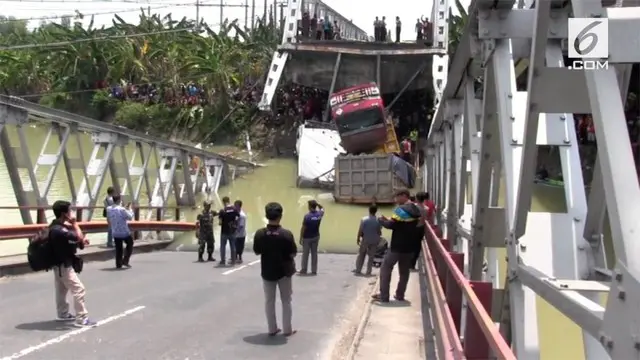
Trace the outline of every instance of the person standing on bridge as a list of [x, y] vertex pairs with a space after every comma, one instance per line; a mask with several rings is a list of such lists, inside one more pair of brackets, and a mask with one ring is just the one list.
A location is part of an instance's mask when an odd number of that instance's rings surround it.
[[303, 247], [303, 253], [301, 263], [300, 275], [307, 275], [309, 255], [311, 257], [311, 275], [317, 275], [318, 248], [320, 237], [320, 225], [325, 212], [323, 207], [315, 200], [308, 200], [308, 206], [309, 212], [304, 216], [300, 232], [300, 243]]
[[425, 233], [425, 224], [428, 218], [428, 209], [425, 203], [428, 197], [427, 192], [417, 192], [416, 197], [415, 203], [418, 207], [420, 211], [421, 217], [419, 221], [417, 226], [418, 230], [416, 234], [414, 255], [412, 261], [411, 266], [411, 270], [416, 271], [417, 267], [418, 260], [420, 256], [422, 248], [422, 243]]
[[[133, 249], [133, 238], [128, 223], [132, 220], [134, 215], [129, 202], [126, 207], [121, 204], [122, 200], [120, 194], [114, 194], [113, 197], [114, 204], [107, 208], [107, 218], [112, 229], [115, 246], [115, 261], [117, 270], [123, 267], [130, 268], [130, 259]], [[127, 248], [123, 248], [125, 244]]]
[[[107, 208], [115, 203], [113, 201], [113, 196], [115, 193], [115, 191], [113, 187], [108, 187], [107, 192], [107, 194], [104, 200], [103, 218], [104, 217], [108, 222], [107, 213]], [[111, 227], [108, 223], [107, 236], [107, 242], [106, 246], [109, 248], [113, 248], [114, 245], [112, 232]]]
[[396, 16], [395, 23], [396, 21], [396, 41], [394, 42], [398, 43], [400, 42], [401, 28], [402, 24], [399, 16]]
[[[82, 260], [76, 256], [77, 248], [82, 249], [89, 244], [72, 214], [71, 203], [60, 200], [55, 202], [52, 207], [55, 218], [49, 226], [49, 239], [52, 245], [53, 264], [56, 264], [53, 268], [56, 306], [58, 316], [57, 321], [71, 321], [75, 319], [74, 325], [78, 327], [92, 327], [98, 324], [89, 319], [85, 303], [85, 288], [78, 276], [82, 266]], [[75, 316], [69, 312], [69, 305], [66, 299], [67, 292], [71, 292], [74, 303]]]
[[378, 19], [380, 18], [376, 16], [373, 24], [374, 28], [374, 38], [376, 42], [379, 41], [381, 41], [381, 34], [380, 36], [381, 30], [381, 21]]
[[369, 215], [362, 218], [360, 224], [357, 236], [357, 244], [359, 248], [354, 271], [355, 275], [360, 275], [364, 264], [365, 255], [367, 258], [367, 266], [366, 275], [368, 276], [372, 274], [374, 259], [375, 254], [382, 235], [382, 228], [376, 216], [378, 209], [376, 205], [369, 206]]
[[[254, 235], [253, 248], [255, 254], [260, 256], [261, 270], [265, 300], [265, 312], [269, 336], [274, 336], [284, 329], [284, 336], [292, 335], [296, 332], [292, 327], [292, 277], [295, 273], [295, 257], [297, 253], [297, 248], [293, 234], [288, 229], [284, 229], [280, 224], [283, 214], [283, 207], [278, 203], [272, 202], [265, 205], [265, 216], [268, 221], [267, 226], [258, 230]], [[276, 290], [279, 288], [282, 305], [282, 318], [283, 329], [278, 329], [275, 306]]]
[[240, 215], [235, 206], [231, 205], [229, 197], [225, 196], [222, 200], [223, 204], [223, 209], [218, 213], [219, 219], [219, 223], [221, 227], [221, 232], [220, 237], [221, 241], [220, 248], [220, 261], [219, 265], [222, 266], [226, 265], [226, 246], [229, 245], [230, 251], [230, 264], [235, 266], [236, 257], [235, 234], [237, 229], [238, 221]]
[[380, 269], [380, 292], [372, 296], [373, 299], [380, 302], [389, 302], [390, 285], [393, 268], [398, 264], [399, 278], [394, 298], [399, 301], [404, 301], [405, 293], [410, 274], [411, 263], [414, 255], [415, 243], [416, 234], [418, 230], [417, 226], [422, 214], [417, 206], [409, 200], [410, 196], [409, 190], [401, 189], [396, 193], [395, 198], [397, 205], [391, 220], [383, 216], [378, 219], [382, 226], [392, 230], [390, 248], [384, 259]]
[[208, 256], [207, 261], [215, 261], [213, 255], [215, 244], [215, 239], [213, 229], [214, 219], [218, 216], [217, 212], [211, 210], [212, 205], [210, 201], [204, 201], [202, 213], [197, 215], [196, 225], [198, 237], [198, 262], [204, 262], [203, 256], [205, 251], [205, 246]]
[[239, 264], [243, 262], [242, 256], [244, 251], [246, 238], [246, 213], [242, 210], [243, 202], [240, 200], [235, 200], [234, 204], [239, 214], [236, 232], [235, 234], [236, 252], [236, 260]]

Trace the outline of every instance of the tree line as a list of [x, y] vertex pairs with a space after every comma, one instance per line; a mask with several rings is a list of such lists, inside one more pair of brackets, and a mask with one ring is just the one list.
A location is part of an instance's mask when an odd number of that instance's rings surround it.
[[254, 97], [262, 92], [260, 86], [274, 50], [279, 42], [279, 32], [272, 22], [258, 21], [253, 30], [243, 29], [235, 21], [226, 21], [215, 31], [204, 22], [198, 23], [188, 19], [174, 20], [171, 15], [148, 15], [141, 11], [137, 24], [128, 23], [116, 15], [109, 26], [95, 27], [93, 17], [87, 26], [67, 18], [58, 23], [41, 23], [36, 29], [29, 29], [26, 21], [0, 17], [0, 90], [5, 94], [23, 97], [31, 101], [135, 129], [179, 137], [195, 141], [209, 141], [245, 131], [252, 116], [256, 111]]

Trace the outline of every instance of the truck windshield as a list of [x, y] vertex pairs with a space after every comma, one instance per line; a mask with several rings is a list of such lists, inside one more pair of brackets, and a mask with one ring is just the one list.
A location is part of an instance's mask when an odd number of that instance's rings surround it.
[[369, 109], [356, 111], [344, 114], [337, 117], [336, 121], [340, 134], [363, 129], [374, 126], [379, 124], [383, 124], [384, 120], [381, 112], [379, 108], [371, 108]]

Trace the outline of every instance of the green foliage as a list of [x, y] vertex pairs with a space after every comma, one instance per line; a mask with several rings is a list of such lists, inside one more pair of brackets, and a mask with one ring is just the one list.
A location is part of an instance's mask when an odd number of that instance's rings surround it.
[[461, 39], [468, 20], [468, 15], [466, 10], [460, 1], [461, 0], [455, 0], [455, 5], [457, 10], [460, 15], [458, 16], [453, 15], [451, 8], [449, 10], [449, 55], [453, 56]]
[[[96, 28], [93, 21], [84, 28], [81, 23], [66, 19], [59, 24], [44, 23], [34, 30], [28, 30], [26, 22], [0, 17], [0, 44], [9, 50], [0, 50], [0, 91], [25, 98], [49, 106], [74, 112], [138, 130], [162, 133], [167, 136], [182, 136], [193, 140], [204, 141], [240, 133], [245, 130], [254, 111], [254, 104], [237, 100], [233, 92], [249, 83], [260, 80], [268, 67], [271, 56], [279, 41], [276, 26], [259, 22], [254, 30], [241, 29], [236, 21], [223, 23], [217, 33], [204, 23], [197, 24], [189, 19], [173, 20], [171, 16], [147, 15], [141, 13], [138, 24], [129, 24], [116, 15], [111, 26]], [[162, 96], [168, 93], [177, 98], [179, 84], [197, 83], [206, 89], [204, 106], [188, 107], [124, 102], [112, 98], [103, 87], [117, 84], [156, 84]], [[234, 107], [235, 111], [224, 124], [220, 122]], [[53, 47], [44, 45], [52, 43], [66, 44]], [[129, 36], [137, 34], [149, 34], [142, 36]], [[25, 43], [37, 45], [24, 47]]]

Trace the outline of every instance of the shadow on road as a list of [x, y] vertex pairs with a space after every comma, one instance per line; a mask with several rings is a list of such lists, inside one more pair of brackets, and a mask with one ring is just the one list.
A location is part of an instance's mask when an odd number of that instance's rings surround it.
[[270, 336], [266, 333], [261, 333], [259, 334], [251, 335], [243, 337], [243, 341], [250, 344], [254, 345], [271, 346], [284, 345], [288, 343], [288, 338], [284, 336], [280, 335], [276, 336]]
[[72, 322], [61, 322], [53, 320], [47, 320], [45, 321], [41, 321], [19, 324], [15, 328], [19, 330], [36, 331], [66, 331], [74, 328]]

